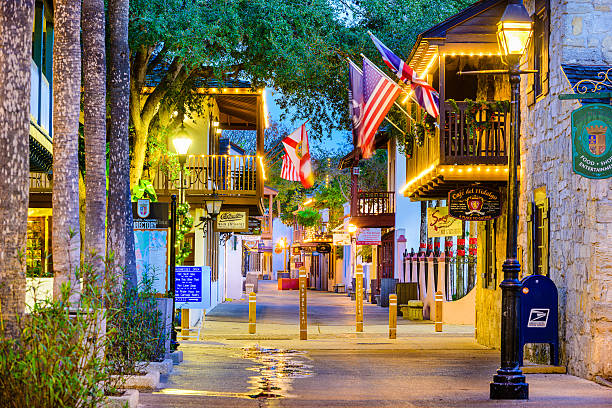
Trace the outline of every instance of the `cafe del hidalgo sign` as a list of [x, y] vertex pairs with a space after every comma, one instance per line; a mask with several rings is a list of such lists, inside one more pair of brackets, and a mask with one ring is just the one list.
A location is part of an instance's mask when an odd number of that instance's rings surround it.
[[573, 167], [574, 172], [585, 177], [593, 179], [604, 179], [612, 176], [612, 106], [603, 104], [589, 104], [572, 112], [572, 131]]

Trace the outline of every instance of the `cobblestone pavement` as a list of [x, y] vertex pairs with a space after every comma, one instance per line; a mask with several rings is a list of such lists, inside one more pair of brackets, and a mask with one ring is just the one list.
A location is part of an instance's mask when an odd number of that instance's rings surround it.
[[499, 352], [475, 344], [473, 328], [462, 326], [446, 326], [443, 333], [434, 333], [431, 322], [415, 323], [399, 319], [398, 340], [387, 339], [388, 310], [366, 304], [364, 334], [354, 333], [354, 302], [344, 295], [308, 292], [309, 340], [299, 341], [297, 323], [297, 292], [276, 292], [272, 283], [260, 283], [256, 335], [247, 335], [247, 302], [239, 300], [220, 305], [209, 313], [201, 333], [202, 340], [183, 342], [184, 360], [165, 381], [163, 388], [152, 393], [141, 393], [140, 407], [467, 407], [612, 407], [612, 390], [583, 379], [567, 375], [527, 375], [530, 386], [530, 400], [498, 402], [488, 400], [489, 383], [499, 363]]

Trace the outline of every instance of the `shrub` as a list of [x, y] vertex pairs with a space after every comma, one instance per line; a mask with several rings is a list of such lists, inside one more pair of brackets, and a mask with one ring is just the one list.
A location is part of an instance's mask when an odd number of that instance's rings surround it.
[[32, 308], [30, 314], [19, 320], [20, 334], [16, 339], [7, 338], [0, 330], [0, 403], [2, 407], [95, 407], [104, 397], [104, 389], [110, 377], [105, 363], [104, 354], [105, 342], [104, 327], [107, 316], [106, 312], [101, 306], [100, 290], [92, 286], [86, 291], [93, 295], [81, 295], [78, 301], [74, 301], [72, 288], [67, 284], [62, 287], [59, 299], [38, 301]]
[[113, 335], [109, 337], [107, 355], [110, 369], [113, 374], [124, 375], [139, 375], [136, 363], [140, 361], [162, 361], [165, 356], [165, 341], [168, 335], [161, 320], [161, 314], [157, 309], [157, 304], [153, 287], [154, 279], [147, 274], [143, 274], [141, 282], [137, 288], [131, 288], [125, 285], [110, 298], [113, 305], [113, 319], [109, 322], [109, 326], [113, 331]]

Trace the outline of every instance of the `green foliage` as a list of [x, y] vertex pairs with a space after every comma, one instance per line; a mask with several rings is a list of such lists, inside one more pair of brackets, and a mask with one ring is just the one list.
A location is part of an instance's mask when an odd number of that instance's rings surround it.
[[321, 218], [321, 214], [317, 211], [310, 208], [307, 208], [296, 212], [295, 217], [296, 215], [296, 220], [298, 224], [304, 227], [313, 227], [319, 224]]
[[21, 329], [18, 339], [7, 338], [0, 330], [0, 399], [3, 407], [95, 407], [104, 397], [105, 390], [111, 382], [110, 372], [104, 357], [104, 350], [114, 333], [110, 330], [104, 333], [104, 321], [111, 319], [112, 313], [102, 308], [102, 294], [99, 287], [85, 283], [82, 294], [75, 301], [73, 289], [67, 284], [62, 285], [59, 300], [39, 300], [25, 317], [17, 322]]
[[185, 260], [190, 254], [192, 251], [191, 245], [185, 241], [185, 235], [189, 233], [194, 225], [194, 221], [190, 211], [190, 205], [187, 203], [182, 203], [177, 205], [177, 215], [178, 219], [176, 237], [176, 247], [177, 251], [176, 256], [176, 265], [182, 265]]
[[109, 339], [107, 354], [111, 373], [121, 375], [134, 375], [138, 374], [137, 362], [162, 361], [165, 355], [164, 344], [169, 335], [164, 328], [164, 324], [161, 320], [161, 314], [156, 308], [155, 290], [153, 289], [154, 279], [145, 272], [137, 288], [130, 288], [126, 284], [113, 296], [112, 301], [114, 309], [113, 319], [108, 322], [108, 327], [116, 334]]
[[157, 202], [157, 196], [155, 190], [151, 181], [150, 180], [140, 179], [138, 185], [132, 188], [132, 201], [137, 201], [135, 200], [146, 198], [153, 202]]
[[[469, 99], [465, 99], [464, 101], [467, 105], [467, 109], [465, 111], [465, 121], [470, 134], [473, 137], [479, 132], [490, 130], [493, 125], [492, 117], [494, 113], [499, 112], [509, 113], [510, 109], [510, 101], [488, 101], [480, 100], [476, 101]], [[460, 109], [455, 100], [449, 99], [448, 101], [455, 113], [460, 113]]]

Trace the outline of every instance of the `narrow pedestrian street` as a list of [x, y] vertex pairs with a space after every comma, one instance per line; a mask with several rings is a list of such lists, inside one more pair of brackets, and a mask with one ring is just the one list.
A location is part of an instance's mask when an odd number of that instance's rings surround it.
[[297, 291], [276, 291], [276, 281], [260, 281], [257, 297], [257, 334], [248, 335], [248, 301], [244, 299], [223, 303], [208, 313], [198, 341], [182, 341], [180, 348], [184, 353], [184, 361], [168, 376], [163, 379], [163, 388], [151, 393], [141, 392], [140, 406], [144, 408], [155, 407], [419, 407], [531, 406], [538, 407], [609, 407], [612, 403], [612, 390], [573, 376], [540, 374], [527, 376], [530, 387], [530, 401], [493, 401], [489, 399], [489, 383], [499, 364], [499, 352], [475, 344], [473, 326], [445, 326], [442, 333], [435, 333], [433, 323], [398, 320], [398, 339], [388, 340], [388, 309], [364, 303], [364, 333], [354, 333], [354, 302], [345, 294], [308, 291], [308, 341], [299, 341]]

